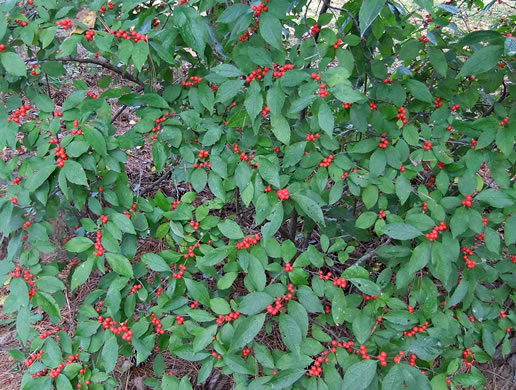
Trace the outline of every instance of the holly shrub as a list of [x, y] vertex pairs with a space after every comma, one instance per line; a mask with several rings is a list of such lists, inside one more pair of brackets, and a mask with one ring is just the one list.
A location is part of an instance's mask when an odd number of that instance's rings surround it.
[[[0, 171], [6, 182], [0, 216], [5, 258], [0, 261], [0, 281], [10, 292], [4, 304], [5, 326], [14, 327], [21, 347], [10, 351], [24, 389], [116, 389], [127, 360], [148, 368], [145, 385], [151, 388], [183, 389], [227, 377], [226, 389], [431, 389], [484, 388], [486, 380], [477, 365], [510, 354], [515, 314], [516, 227], [515, 142], [516, 135], [514, 14], [494, 24], [468, 32], [464, 17], [484, 13], [499, 3], [417, 0], [410, 8], [383, 0], [350, 1], [345, 3], [279, 0], [234, 3], [212, 0], [150, 1], [8, 0], [0, 3], [0, 87], [2, 94], [0, 143], [4, 151]], [[117, 130], [117, 117], [132, 114], [131, 129]], [[94, 70], [84, 81], [76, 69], [79, 62]], [[173, 373], [184, 364], [197, 368], [187, 376]], [[140, 172], [128, 170], [128, 159], [142, 161]], [[40, 334], [39, 323], [53, 324]], [[152, 158], [152, 171], [143, 165]]]

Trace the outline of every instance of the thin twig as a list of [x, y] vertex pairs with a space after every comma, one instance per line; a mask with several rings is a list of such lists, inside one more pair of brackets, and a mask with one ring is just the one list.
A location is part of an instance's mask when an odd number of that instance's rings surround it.
[[118, 118], [128, 106], [124, 104], [121, 108], [114, 116], [111, 121], [111, 123], [114, 123], [115, 120], [118, 119]]
[[358, 266], [367, 260], [373, 257], [380, 248], [384, 246], [389, 244], [391, 241], [390, 237], [386, 242], [379, 246], [375, 248], [368, 252], [357, 260], [353, 265], [354, 266]]

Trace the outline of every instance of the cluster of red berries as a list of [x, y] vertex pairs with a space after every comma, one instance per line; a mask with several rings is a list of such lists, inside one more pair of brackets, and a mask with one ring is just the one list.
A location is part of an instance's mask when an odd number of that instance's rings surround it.
[[156, 126], [151, 129], [152, 132], [154, 133], [160, 130], [161, 130], [161, 123], [166, 121], [169, 117], [170, 115], [168, 111], [163, 117], [158, 118], [155, 120]]
[[124, 210], [123, 213], [125, 215], [130, 219], [132, 218], [132, 213], [134, 213], [136, 209], [137, 206], [134, 202], [130, 210]]
[[88, 91], [86, 94], [86, 96], [91, 98], [94, 99], [98, 99], [98, 95], [94, 94], [96, 93], [90, 92]]
[[451, 111], [455, 112], [456, 111], [460, 109], [460, 105], [458, 104], [456, 104], [451, 107]]
[[440, 97], [436, 97], [434, 105], [434, 108], [440, 108], [443, 104], [441, 100], [443, 99]]
[[53, 369], [50, 370], [50, 374], [49, 374], [52, 379], [56, 379], [60, 374], [62, 370], [63, 370], [65, 366], [64, 363], [60, 363], [57, 368]]
[[429, 233], [425, 234], [425, 237], [429, 239], [431, 242], [438, 238], [439, 234], [439, 232], [441, 232], [447, 229], [448, 228], [445, 222], [443, 221], [441, 221], [439, 225], [435, 226], [431, 232], [432, 233]]
[[176, 320], [178, 325], [182, 325], [184, 322], [184, 317], [180, 315], [176, 315]]
[[261, 238], [259, 234], [254, 234], [253, 236], [249, 236], [244, 238], [243, 241], [235, 243], [238, 250], [244, 249], [248, 249], [252, 246], [257, 244], [260, 240]]
[[466, 195], [465, 198], [466, 199], [462, 201], [462, 205], [466, 206], [467, 208], [471, 208], [472, 206], [472, 196], [470, 195]]
[[71, 133], [71, 135], [83, 135], [83, 133], [81, 129], [73, 129]]
[[433, 185], [435, 181], [435, 176], [434, 178], [433, 176], [429, 178], [429, 181], [427, 185], [429, 188]]
[[366, 302], [371, 300], [371, 299], [375, 300], [378, 298], [375, 296], [369, 296], [365, 294], [362, 294], [362, 296]]
[[135, 293], [140, 289], [144, 287], [140, 284], [135, 284], [131, 289], [131, 293]]
[[423, 147], [424, 150], [429, 151], [432, 147], [432, 143], [429, 141], [425, 141]]
[[403, 335], [407, 336], [409, 338], [413, 337], [417, 332], [422, 333], [426, 331], [429, 324], [427, 320], [422, 326], [418, 327], [419, 326], [414, 326], [411, 331], [403, 331]]
[[115, 4], [113, 2], [109, 1], [108, 2], [108, 8], [105, 7], [107, 6], [101, 6], [103, 7], [99, 8], [97, 12], [103, 14], [101, 13], [105, 13], [109, 7], [109, 10], [113, 10]]
[[216, 353], [218, 352], [213, 351], [212, 353], [212, 357], [217, 358], [219, 360], [223, 359], [221, 358], [223, 357], [219, 354]]
[[182, 85], [186, 87], [193, 86], [194, 86], [202, 82], [204, 80], [200, 77], [196, 76], [191, 76], [189, 79], [189, 81], [184, 81], [183, 80]]
[[503, 319], [507, 317], [507, 315], [504, 310], [500, 310], [500, 315], [502, 319]]
[[25, 105], [21, 105], [19, 109], [17, 109], [11, 114], [13, 115], [7, 118], [8, 122], [10, 122], [14, 121], [15, 123], [19, 123], [20, 121], [20, 117], [25, 117], [27, 114], [27, 110], [28, 112], [31, 108], [31, 104], [27, 104]]
[[24, 361], [24, 365], [27, 367], [29, 367], [37, 360], [41, 359], [41, 358], [45, 351], [41, 350], [36, 354], [35, 353], [31, 353], [29, 358], [28, 358]]
[[264, 192], [267, 193], [272, 191], [272, 187], [270, 185], [266, 187], [265, 186]]
[[274, 307], [273, 305], [268, 305], [267, 308], [267, 313], [271, 314], [273, 316], [277, 315], [282, 307], [283, 307], [282, 300], [286, 300], [284, 301], [287, 302], [293, 298], [293, 294], [295, 291], [294, 286], [293, 284], [289, 284], [288, 288], [287, 288], [289, 292], [285, 295], [281, 296], [278, 297], [274, 303]]
[[476, 239], [479, 241], [483, 241], [485, 237], [485, 233], [481, 233], [477, 235], [476, 234]]
[[423, 35], [419, 38], [419, 42], [420, 41], [427, 43], [429, 42], [429, 39], [425, 36], [427, 35]]
[[166, 331], [162, 328], [162, 324], [158, 318], [156, 317], [155, 313], [152, 313], [151, 315], [152, 319], [151, 321], [154, 326], [156, 327], [155, 331], [159, 334], [164, 334], [165, 332]]
[[28, 22], [20, 20], [21, 19], [16, 19], [15, 22], [23, 27], [26, 27], [28, 24]]
[[349, 173], [348, 172], [344, 172], [341, 176], [341, 180], [342, 178], [343, 180], [347, 178], [349, 175]]
[[289, 199], [289, 194], [288, 189], [284, 188], [286, 189], [281, 189], [277, 190], [277, 195], [280, 201], [287, 200]]
[[295, 69], [293, 64], [286, 64], [282, 66], [279, 66], [275, 64], [273, 64], [274, 71], [273, 73], [273, 77], [278, 78], [280, 78], [285, 75], [285, 73], [289, 70]]
[[406, 114], [406, 109], [404, 107], [400, 107], [398, 110], [397, 119], [401, 120], [403, 124], [405, 124], [407, 123]]
[[386, 352], [382, 352], [377, 356], [381, 366], [383, 367], [387, 366], [387, 362], [386, 360], [387, 354]]
[[344, 109], [349, 109], [352, 105], [354, 103], [349, 103], [345, 102], [343, 103]]
[[268, 72], [272, 70], [270, 67], [266, 67], [262, 68], [258, 67], [256, 70], [251, 72], [246, 78], [246, 82], [249, 83], [255, 80], [256, 79], [260, 80], [265, 77], [265, 76]]
[[235, 153], [236, 154], [240, 154], [240, 159], [241, 161], [245, 161], [252, 167], [258, 167], [258, 162], [254, 162], [255, 155], [253, 154], [250, 155], [250, 157], [245, 154], [247, 153], [241, 152], [240, 153], [239, 148], [237, 144], [235, 144], [233, 148], [233, 150]]
[[115, 35], [118, 38], [122, 38], [131, 41], [132, 39], [135, 43], [139, 41], [143, 41], [147, 42], [148, 38], [145, 34], [141, 34], [136, 32], [132, 30], [128, 32], [124, 30], [120, 29], [118, 31], [112, 30], [108, 31], [111, 35]]
[[500, 122], [500, 126], [502, 126], [502, 127], [506, 125], [509, 121], [509, 119], [510, 118], [506, 117]]
[[284, 270], [287, 272], [291, 272], [293, 271], [293, 267], [292, 267], [291, 263], [287, 262], [285, 265]]
[[326, 90], [326, 86], [327, 87], [325, 83], [321, 83], [320, 86], [320, 87], [317, 92], [321, 98], [324, 98], [328, 96], [329, 94], [330, 93]]
[[173, 273], [173, 278], [178, 279], [182, 279], [185, 271], [186, 271], [187, 267], [185, 265], [181, 264], [179, 266], [179, 272], [177, 273]]
[[31, 378], [37, 378], [45, 376], [48, 374], [48, 369], [44, 369], [40, 371], [39, 371], [36, 373], [32, 375], [31, 374]]
[[318, 165], [321, 167], [329, 167], [333, 160], [334, 157], [331, 153], [327, 158], [323, 158], [323, 161]]
[[[33, 0], [28, 0], [27, 3], [27, 5], [33, 5]], [[25, 2], [24, 4], [24, 1], [20, 1], [18, 4], [20, 5], [18, 6], [24, 6]]]
[[100, 230], [98, 230], [96, 236], [96, 241], [94, 245], [94, 248], [97, 250], [93, 253], [95, 257], [99, 257], [103, 255], [104, 253], [104, 248], [102, 245], [102, 240], [101, 242], [102, 236], [102, 231]]
[[427, 202], [423, 202], [423, 212], [427, 211], [428, 207], [428, 203]]
[[511, 255], [510, 258], [513, 263], [516, 264], [516, 255]]
[[7, 48], [5, 44], [0, 44], [0, 54], [3, 50], [4, 52]]
[[34, 76], [37, 76], [39, 74], [38, 69], [39, 69], [37, 65], [35, 63], [34, 65], [33, 63], [32, 68], [31, 74]]
[[321, 77], [314, 72], [311, 74], [311, 78], [317, 80], [315, 81], [320, 81], [321, 79]]
[[251, 353], [251, 349], [247, 348], [246, 348], [242, 350], [242, 352], [244, 359], [248, 357], [247, 356]]
[[402, 162], [400, 166], [400, 171], [403, 172], [407, 171], [406, 170], [406, 169], [403, 164]]
[[408, 305], [407, 309], [410, 314], [414, 314], [414, 307], [410, 305]]
[[474, 362], [474, 355], [470, 349], [471, 348], [466, 348], [466, 349], [463, 353], [463, 360], [467, 367], [468, 369]]
[[100, 217], [103, 224], [106, 224], [108, 222], [109, 218], [107, 216], [103, 215], [100, 216]]
[[389, 141], [384, 137], [382, 137], [378, 146], [378, 147], [382, 149], [386, 149], [388, 147], [389, 143]]
[[18, 202], [18, 199], [16, 197], [10, 196], [9, 198], [9, 202], [10, 200], [15, 206]]
[[321, 356], [319, 356], [314, 362], [313, 364], [307, 372], [309, 376], [320, 376], [322, 372], [322, 366], [321, 366], [323, 362], [329, 363], [330, 359], [327, 357], [325, 358]]
[[65, 161], [68, 160], [65, 149], [60, 147], [61, 146], [57, 146], [55, 150], [55, 156], [58, 157], [56, 161], [56, 162], [59, 167], [59, 168], [63, 168], [65, 164]]
[[[189, 246], [188, 253], [186, 253], [183, 255], [185, 259], [192, 258], [196, 257], [195, 256], [194, 251], [195, 249], [200, 247], [200, 243], [196, 243], [192, 246]], [[197, 226], [198, 228], [198, 225]]]
[[230, 312], [229, 314], [225, 315], [219, 315], [216, 321], [217, 325], [221, 325], [225, 322], [230, 322], [238, 319], [241, 313], [237, 311], [235, 312]]
[[66, 18], [68, 19], [63, 19], [56, 22], [57, 27], [58, 26], [60, 26], [65, 30], [67, 30], [72, 27], [72, 22], [70, 18]]
[[311, 29], [311, 35], [315, 35], [315, 34], [320, 32], [320, 28], [317, 23], [313, 25]]
[[270, 109], [268, 105], [266, 107], [261, 110], [261, 114], [264, 119], [266, 119], [267, 115], [270, 113]]
[[386, 218], [387, 215], [386, 214], [383, 210], [380, 210], [379, 213], [379, 219], [383, 219]]
[[475, 267], [476, 263], [476, 261], [470, 259], [469, 256], [472, 256], [474, 253], [472, 249], [465, 247], [466, 248], [462, 248], [463, 255], [463, 259], [464, 259], [468, 268], [471, 269]]
[[447, 165], [443, 162], [438, 162], [438, 169], [441, 170]]
[[345, 278], [341, 278], [337, 277], [333, 280], [333, 286], [342, 287], [340, 288], [345, 288], [347, 284], [347, 280]]
[[[23, 270], [23, 278], [25, 281], [31, 288], [29, 291], [29, 297], [31, 300], [34, 296], [37, 290], [35, 286], [35, 281], [33, 280], [34, 276], [28, 269], [24, 269], [26, 270]], [[13, 272], [12, 271], [11, 275], [13, 278], [17, 278], [22, 277], [22, 268], [18, 265]]]
[[189, 223], [189, 224], [194, 230], [198, 230], [200, 225], [200, 223], [193, 220], [192, 219]]
[[180, 6], [184, 4], [187, 4], [189, 0], [180, 0], [178, 4]]
[[413, 354], [410, 357], [409, 365], [413, 367], [414, 367], [417, 359], [417, 355]]
[[367, 347], [364, 345], [362, 345], [358, 348], [360, 349], [356, 351], [356, 354], [361, 354], [362, 359], [366, 360], [370, 360], [371, 358], [371, 357], [368, 353]]
[[172, 210], [174, 210], [175, 211], [177, 207], [181, 202], [180, 200], [175, 200], [172, 204]]
[[320, 270], [319, 273], [319, 279], [322, 280], [330, 280], [331, 276], [332, 278], [332, 273], [330, 272], [328, 272], [325, 276], [322, 270]]
[[370, 110], [373, 111], [376, 109], [377, 109], [377, 105], [374, 103], [369, 103]]
[[18, 177], [14, 179], [13, 180], [11, 184], [13, 185], [17, 185], [21, 182], [22, 178], [20, 177]]
[[86, 30], [85, 36], [86, 40], [91, 41], [93, 41], [95, 33], [95, 31], [93, 30], [88, 30], [87, 32]]
[[65, 328], [63, 327], [57, 326], [54, 331], [52, 330], [50, 330], [46, 332], [41, 333], [39, 336], [40, 340], [42, 340], [60, 331], [65, 331]]
[[194, 301], [191, 305], [190, 304], [191, 309], [196, 309], [199, 304], [200, 304], [199, 301], [195, 300]]
[[319, 133], [314, 133], [316, 134], [307, 134], [306, 139], [306, 141], [311, 141], [315, 142], [318, 137], [319, 139], [320, 135]]
[[404, 353], [405, 352], [401, 351], [393, 358], [394, 363], [399, 364], [402, 357], [403, 357]]
[[110, 317], [104, 318], [101, 314], [98, 319], [98, 322], [101, 323], [104, 330], [110, 330], [113, 334], [119, 335], [123, 333], [122, 338], [124, 340], [131, 341], [132, 337], [133, 331], [128, 329], [126, 322], [122, 323], [117, 327], [118, 323], [115, 321], [113, 321]]
[[338, 49], [342, 44], [343, 43], [342, 39], [338, 38], [337, 42], [333, 45], [334, 50], [335, 49]]

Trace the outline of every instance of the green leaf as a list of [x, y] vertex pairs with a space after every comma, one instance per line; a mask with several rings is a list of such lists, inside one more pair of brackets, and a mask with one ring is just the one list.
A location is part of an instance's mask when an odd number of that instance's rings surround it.
[[194, 169], [192, 173], [191, 178], [192, 185], [195, 191], [199, 193], [203, 191], [206, 185], [208, 179], [207, 174], [205, 170], [201, 168], [197, 168], [199, 169]]
[[195, 281], [191, 279], [185, 279], [185, 283], [188, 290], [188, 292], [193, 299], [198, 301], [204, 305], [209, 306], [210, 301], [210, 297], [209, 292], [207, 288], [203, 283]]
[[457, 287], [451, 297], [447, 302], [447, 307], [453, 307], [453, 306], [458, 304], [459, 303], [465, 298], [469, 288], [469, 282], [465, 280], [462, 280], [462, 281]]
[[266, 309], [267, 306], [273, 302], [273, 298], [268, 294], [264, 292], [252, 292], [241, 299], [239, 306], [239, 311], [244, 314], [249, 316], [254, 315]]
[[267, 280], [264, 269], [262, 264], [256, 257], [251, 255], [249, 259], [249, 267], [248, 274], [253, 284], [258, 291], [262, 291], [265, 287]]
[[57, 167], [57, 165], [48, 165], [43, 167], [37, 171], [33, 172], [27, 179], [25, 183], [25, 187], [28, 192], [33, 192], [42, 185], [55, 170]]
[[443, 352], [444, 347], [443, 343], [439, 340], [432, 337], [425, 336], [421, 336], [414, 340], [410, 346], [409, 351], [413, 353], [423, 360], [429, 361], [434, 359], [438, 356]]
[[355, 222], [355, 226], [360, 229], [366, 229], [370, 227], [374, 224], [378, 217], [377, 213], [371, 211], [367, 211], [367, 212], [362, 213]]
[[481, 201], [488, 203], [491, 206], [497, 208], [503, 208], [508, 207], [514, 205], [515, 200], [510, 198], [506, 193], [501, 190], [498, 190], [489, 188], [483, 191], [476, 196], [475, 199]]
[[91, 258], [86, 261], [82, 263], [77, 267], [73, 273], [71, 281], [71, 291], [75, 290], [79, 286], [86, 282], [89, 277], [91, 273], [94, 262], [94, 258]]
[[476, 51], [465, 63], [462, 67], [457, 77], [460, 77], [474, 75], [481, 73], [486, 72], [494, 68], [498, 63], [499, 58], [503, 51], [503, 46], [486, 46], [488, 47], [483, 47]]
[[381, 11], [386, 1], [387, 0], [369, 0], [366, 2], [362, 3], [360, 8], [359, 15], [359, 21], [361, 37], [363, 37], [366, 31], [371, 25], [375, 20]]
[[145, 63], [149, 54], [149, 48], [148, 43], [142, 40], [140, 40], [134, 45], [133, 50], [131, 56], [132, 61], [135, 66], [137, 70], [141, 70], [142, 67]]
[[115, 214], [114, 214], [110, 217], [115, 225], [123, 232], [129, 233], [132, 234], [136, 234], [132, 221], [124, 214], [121, 214], [117, 213]]
[[240, 321], [236, 327], [232, 339], [231, 345], [231, 349], [234, 350], [239, 349], [253, 341], [256, 336], [262, 328], [265, 321], [266, 316], [265, 312], [261, 314], [256, 316], [250, 316]]
[[377, 362], [373, 360], [366, 360], [354, 364], [349, 367], [345, 372], [344, 378], [341, 390], [364, 390], [368, 389], [373, 380], [376, 375], [376, 368]]
[[300, 346], [303, 338], [301, 330], [295, 319], [291, 316], [281, 312], [279, 322], [279, 327], [281, 336], [284, 343], [290, 351], [299, 352]]
[[259, 155], [256, 159], [258, 163], [258, 169], [261, 177], [270, 184], [275, 187], [280, 187], [279, 168], [276, 166], [266, 158]]
[[106, 341], [102, 350], [101, 357], [105, 372], [109, 373], [114, 370], [115, 367], [118, 360], [118, 346], [117, 339], [115, 335], [111, 335]]
[[82, 129], [85, 139], [88, 143], [94, 150], [97, 153], [101, 154], [102, 156], [106, 156], [107, 154], [106, 144], [105, 137], [97, 130], [88, 126], [84, 126]]
[[132, 266], [129, 260], [125, 256], [118, 254], [110, 253], [106, 253], [106, 258], [113, 271], [117, 273], [122, 276], [125, 276], [131, 278], [133, 277], [133, 271]]
[[306, 286], [302, 286], [298, 289], [297, 293], [300, 299], [299, 299], [302, 304], [309, 313], [318, 313], [323, 312], [323, 307], [319, 299], [315, 294], [312, 289]]
[[76, 184], [81, 185], [88, 186], [86, 175], [84, 170], [81, 164], [75, 161], [71, 160], [66, 160], [63, 168], [66, 179], [70, 182]]
[[19, 55], [14, 52], [4, 52], [0, 54], [0, 60], [3, 66], [8, 73], [15, 76], [26, 76], [26, 66], [24, 62]]
[[373, 317], [361, 311], [353, 320], [352, 325], [353, 334], [354, 334], [359, 344], [364, 344], [370, 336], [375, 320]]
[[394, 224], [389, 224], [384, 227], [383, 233], [394, 239], [401, 240], [409, 240], [422, 235], [421, 231], [411, 225], [403, 223], [392, 223]]
[[273, 47], [276, 49], [281, 50], [282, 46], [282, 26], [278, 18], [268, 11], [267, 13], [262, 13], [260, 20], [260, 33], [263, 39]]
[[238, 77], [244, 75], [237, 67], [231, 64], [220, 64], [211, 69], [211, 71], [220, 76], [225, 77]]
[[411, 94], [417, 99], [424, 102], [431, 103], [432, 103], [433, 99], [433, 98], [427, 86], [423, 83], [419, 81], [412, 79], [407, 81], [407, 84], [409, 88]]
[[54, 317], [61, 318], [59, 307], [56, 302], [54, 298], [49, 294], [39, 291], [35, 295], [34, 299], [41, 308], [45, 312]]
[[194, 352], [198, 352], [204, 349], [213, 342], [213, 337], [217, 332], [218, 326], [219, 325], [215, 324], [207, 328], [199, 328], [201, 329], [198, 335], [196, 335], [192, 344]]
[[141, 256], [141, 258], [142, 262], [148, 266], [151, 270], [158, 272], [165, 272], [170, 271], [170, 267], [161, 256], [158, 255], [153, 253], [147, 253]]
[[71, 239], [65, 244], [65, 247], [68, 251], [73, 252], [79, 253], [84, 251], [88, 249], [92, 246], [93, 246], [93, 243], [89, 238], [85, 237], [75, 237]]
[[334, 116], [332, 111], [328, 105], [324, 101], [319, 105], [318, 118], [319, 125], [323, 131], [324, 131], [330, 136], [332, 136], [334, 128]]
[[380, 288], [373, 282], [367, 279], [359, 278], [350, 278], [349, 281], [350, 282], [356, 286], [360, 291], [367, 295], [374, 296], [378, 296], [382, 293], [381, 292]]
[[210, 307], [213, 311], [215, 313], [219, 315], [221, 314], [225, 315], [230, 313], [231, 312], [231, 308], [228, 302], [222, 298], [214, 298], [210, 300]]
[[312, 219], [316, 222], [324, 226], [325, 226], [325, 222], [321, 207], [313, 200], [306, 196], [298, 194], [292, 194], [291, 196], [296, 202], [307, 216]]
[[506, 220], [504, 231], [505, 241], [505, 242], [507, 246], [516, 243], [516, 214], [514, 214]]
[[271, 123], [271, 128], [272, 132], [277, 139], [281, 142], [287, 145], [290, 143], [290, 138], [291, 132], [290, 127], [287, 120], [283, 116], [274, 114], [273, 115], [271, 111], [270, 119]]
[[226, 219], [222, 221], [217, 225], [218, 228], [224, 236], [230, 239], [233, 239], [238, 240], [244, 238], [244, 235], [239, 225], [235, 222], [231, 220], [227, 219]]
[[158, 173], [161, 173], [166, 162], [168, 157], [167, 152], [163, 143], [158, 141], [153, 144], [152, 149], [152, 153], [154, 164]]

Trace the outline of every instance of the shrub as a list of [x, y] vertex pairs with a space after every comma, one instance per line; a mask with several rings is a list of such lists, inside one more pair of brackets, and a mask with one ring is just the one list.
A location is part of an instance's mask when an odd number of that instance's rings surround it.
[[[1, 142], [4, 152], [0, 173], [9, 182], [0, 203], [5, 258], [0, 263], [0, 279], [11, 291], [3, 306], [22, 346], [9, 352], [19, 363], [23, 389], [118, 389], [114, 368], [130, 355], [155, 371], [144, 383], [151, 388], [184, 389], [207, 381], [215, 370], [227, 375], [237, 389], [440, 389], [484, 386], [486, 380], [476, 365], [511, 351], [516, 254], [515, 109], [513, 16], [487, 29], [465, 33], [463, 17], [484, 3], [416, 1], [411, 10], [386, 0], [349, 1], [340, 8], [325, 0], [315, 14], [312, 2], [277, 0], [235, 4], [213, 1], [112, 1], [12, 0], [0, 3]], [[176, 376], [164, 362], [171, 358], [192, 362], [198, 370], [192, 375]], [[132, 126], [124, 132], [117, 128], [117, 118], [131, 112]], [[79, 63], [95, 67], [93, 75], [73, 76]], [[42, 320], [54, 325], [41, 333], [35, 329]]]

